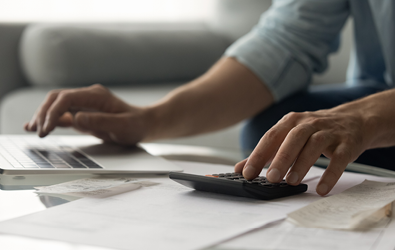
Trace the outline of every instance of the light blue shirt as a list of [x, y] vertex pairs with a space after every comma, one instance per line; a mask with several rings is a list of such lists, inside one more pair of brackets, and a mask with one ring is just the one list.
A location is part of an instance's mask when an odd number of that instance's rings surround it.
[[348, 18], [352, 16], [354, 23], [354, 29], [355, 43], [348, 70], [347, 79], [347, 84], [385, 84], [390, 88], [394, 87], [395, 79], [395, 0], [273, 0], [272, 7], [262, 15], [260, 21], [252, 31], [237, 41], [225, 51], [226, 56], [234, 57], [253, 71], [269, 88], [277, 102], [296, 92], [307, 88], [311, 82], [312, 74], [323, 72], [328, 66], [328, 55], [338, 49], [340, 32]]

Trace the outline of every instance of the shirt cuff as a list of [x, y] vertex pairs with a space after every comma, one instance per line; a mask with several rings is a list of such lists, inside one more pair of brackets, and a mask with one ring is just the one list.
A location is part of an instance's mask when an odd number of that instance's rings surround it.
[[264, 36], [260, 35], [254, 30], [238, 40], [225, 51], [225, 56], [234, 58], [254, 72], [259, 79], [268, 87], [274, 98], [276, 103], [295, 93], [304, 89], [306, 89], [311, 79], [311, 72], [293, 57], [291, 53]]

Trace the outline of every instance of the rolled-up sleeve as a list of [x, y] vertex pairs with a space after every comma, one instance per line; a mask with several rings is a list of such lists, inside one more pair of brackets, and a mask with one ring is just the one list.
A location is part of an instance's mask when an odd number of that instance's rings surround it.
[[263, 14], [258, 24], [249, 33], [238, 40], [226, 50], [225, 56], [233, 57], [253, 71], [267, 86], [273, 95], [276, 102], [280, 101], [290, 95], [307, 87], [311, 81], [311, 77], [314, 72], [323, 72], [327, 67], [327, 58], [329, 53], [337, 50], [339, 43], [339, 34], [349, 15], [349, 6], [347, 0], [274, 0], [271, 8]]

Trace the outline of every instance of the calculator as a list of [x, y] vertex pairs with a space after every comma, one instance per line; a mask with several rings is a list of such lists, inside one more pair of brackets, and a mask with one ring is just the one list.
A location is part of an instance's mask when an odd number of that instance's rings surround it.
[[305, 184], [300, 184], [296, 186], [288, 185], [285, 180], [284, 180], [279, 183], [271, 183], [265, 178], [267, 177], [260, 176], [252, 180], [246, 180], [241, 173], [225, 173], [204, 175], [187, 174], [189, 173], [170, 172], [169, 178], [183, 185], [200, 191], [211, 192], [229, 195], [245, 197], [263, 200], [269, 200], [294, 195], [302, 193], [306, 191], [308, 186]]

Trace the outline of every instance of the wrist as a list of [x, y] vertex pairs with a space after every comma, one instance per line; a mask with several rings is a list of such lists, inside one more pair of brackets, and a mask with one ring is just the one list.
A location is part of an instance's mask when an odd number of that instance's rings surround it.
[[348, 115], [356, 115], [360, 122], [363, 140], [364, 149], [370, 149], [374, 148], [391, 146], [395, 145], [395, 132], [394, 134], [395, 121], [394, 116], [391, 111], [391, 105], [395, 92], [384, 91], [386, 92], [377, 93], [359, 100], [342, 105], [345, 109], [343, 110], [349, 110]]
[[150, 107], [145, 107], [141, 108], [140, 118], [138, 119], [141, 119], [144, 133], [143, 132], [142, 142], [146, 142], [156, 140], [161, 138], [159, 130], [160, 126], [160, 120], [159, 116], [160, 112], [157, 107], [153, 106], [148, 106]]

